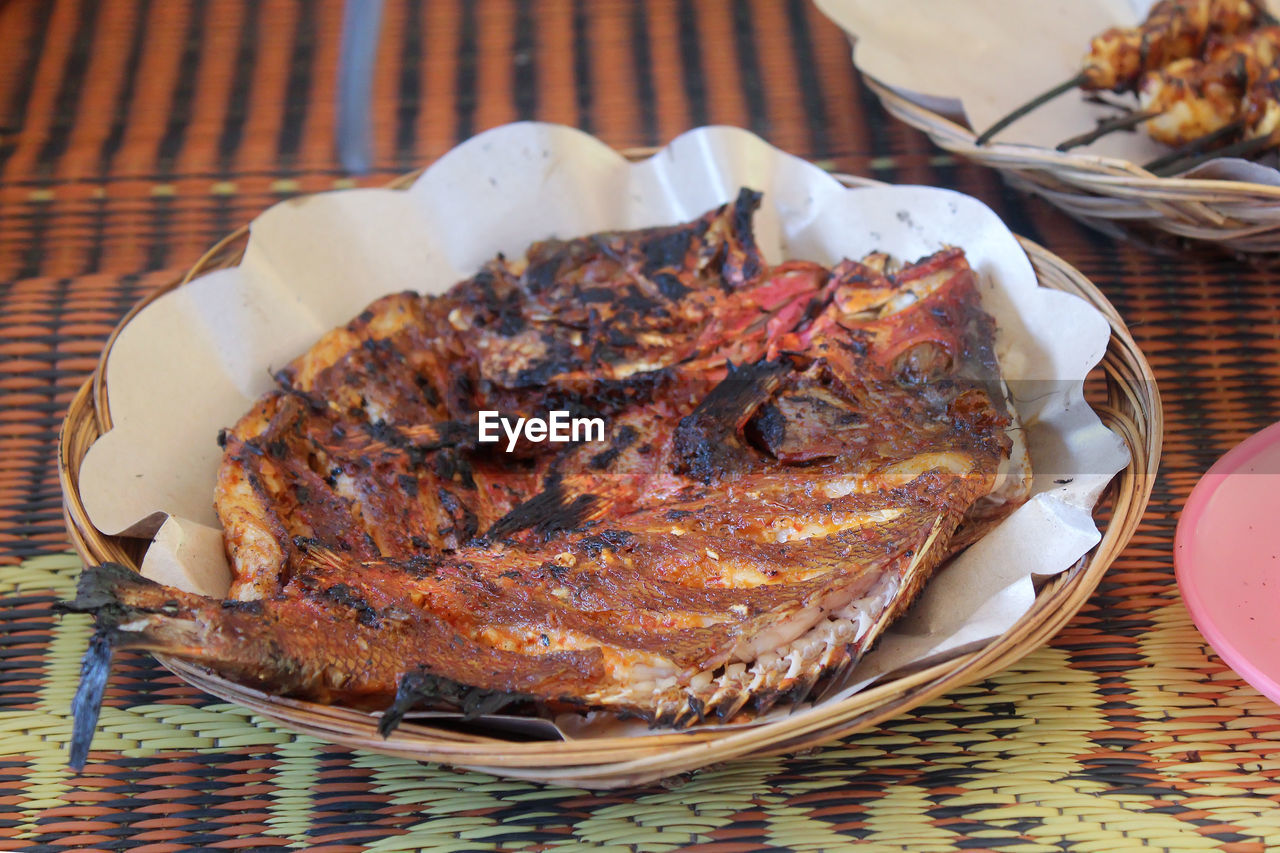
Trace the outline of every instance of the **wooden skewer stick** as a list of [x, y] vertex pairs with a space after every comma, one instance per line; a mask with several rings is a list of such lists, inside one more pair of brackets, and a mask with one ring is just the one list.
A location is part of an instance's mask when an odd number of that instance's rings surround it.
[[980, 146], [985, 144], [998, 133], [1018, 119], [1058, 96], [1085, 83], [1088, 79], [1085, 71], [1081, 73], [1026, 102], [1000, 119], [977, 137], [976, 144]]
[[1243, 129], [1245, 124], [1244, 119], [1238, 119], [1215, 130], [1187, 142], [1171, 150], [1165, 154], [1143, 165], [1144, 169], [1154, 172], [1166, 166], [1193, 155], [1206, 151], [1208, 147], [1231, 137]]
[[1110, 120], [1099, 122], [1094, 130], [1070, 138], [1056, 146], [1056, 150], [1064, 152], [1093, 142], [1105, 135], [1119, 130], [1131, 128], [1162, 114], [1159, 110], [1148, 112], [1134, 112]]
[[1273, 135], [1268, 134], [1243, 140], [1214, 150], [1177, 160], [1151, 172], [1162, 177], [1190, 170], [1210, 160], [1226, 157], [1250, 157], [1276, 146], [1278, 141]]

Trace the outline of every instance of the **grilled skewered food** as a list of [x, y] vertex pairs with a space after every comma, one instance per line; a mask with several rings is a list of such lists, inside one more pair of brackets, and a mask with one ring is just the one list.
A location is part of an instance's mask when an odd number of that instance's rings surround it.
[[1228, 36], [1248, 31], [1259, 25], [1263, 19], [1261, 4], [1252, 0], [1163, 0], [1154, 5], [1144, 22], [1137, 27], [1109, 29], [1093, 39], [1088, 53], [1082, 65], [1084, 78], [1081, 88], [1092, 91], [1109, 90], [1116, 92], [1131, 91], [1145, 73], [1162, 68], [1176, 60], [1200, 55], [1213, 36]]
[[[1139, 88], [1140, 112], [1103, 123], [1096, 130], [1065, 142], [1057, 147], [1062, 151], [1092, 141], [1105, 133], [1142, 124], [1153, 139], [1174, 147], [1174, 151], [1146, 165], [1150, 170], [1176, 171], [1194, 166], [1209, 156], [1253, 154], [1272, 147], [1280, 114], [1280, 27], [1265, 27], [1239, 37], [1214, 41], [1206, 50], [1206, 59], [1186, 58], [1145, 76]], [[1217, 144], [1228, 144], [1225, 148], [1211, 150]]]
[[1098, 128], [1063, 141], [1056, 150], [1065, 151], [1093, 142], [1107, 134], [1143, 125], [1152, 139], [1173, 146], [1181, 146], [1230, 129], [1237, 133], [1247, 125], [1244, 115], [1257, 110], [1260, 101], [1268, 97], [1267, 84], [1277, 76], [1276, 60], [1280, 42], [1280, 27], [1264, 27], [1241, 36], [1212, 42], [1205, 51], [1205, 58], [1187, 57], [1144, 75], [1137, 89], [1140, 109], [1099, 123]]
[[1152, 114], [1144, 127], [1151, 137], [1168, 145], [1179, 146], [1237, 122], [1246, 126], [1258, 124], [1261, 114], [1266, 112], [1271, 86], [1278, 76], [1277, 59], [1280, 55], [1280, 27], [1266, 27], [1242, 37], [1211, 45], [1204, 60], [1189, 58], [1170, 64], [1167, 68], [1144, 76], [1138, 92], [1142, 111]]
[[977, 137], [976, 144], [983, 145], [1019, 118], [1056, 97], [1078, 87], [1090, 92], [1108, 90], [1119, 93], [1133, 90], [1145, 73], [1158, 70], [1179, 59], [1199, 56], [1211, 38], [1244, 33], [1270, 20], [1259, 0], [1162, 0], [1153, 6], [1146, 19], [1136, 27], [1109, 29], [1092, 39], [1079, 74], [1041, 94], [1006, 115]]
[[[1198, 137], [1192, 138], [1169, 154], [1146, 165], [1149, 170], [1157, 174], [1173, 174], [1191, 169], [1210, 159], [1226, 157], [1254, 157], [1280, 146], [1280, 76], [1257, 83], [1247, 94], [1241, 104], [1238, 118]], [[1225, 146], [1213, 147], [1225, 141]]]
[[[174, 655], [272, 693], [383, 710], [387, 730], [414, 705], [490, 711], [508, 703], [539, 709], [605, 709], [677, 726], [801, 699], [854, 661], [908, 604], [937, 565], [1024, 499], [1027, 470], [994, 355], [994, 323], [980, 308], [973, 274], [959, 249], [948, 249], [895, 272], [882, 255], [825, 267], [796, 260], [769, 268], [756, 249], [750, 223], [760, 195], [743, 190], [736, 201], [685, 225], [536, 244], [520, 263], [499, 259], [440, 297], [403, 293], [384, 297], [277, 374], [280, 385], [226, 434], [216, 502], [235, 576], [230, 601], [217, 601], [163, 587], [109, 566], [86, 571], [74, 608], [96, 613], [102, 642]], [[518, 445], [512, 450], [476, 441], [480, 409], [521, 416], [562, 409], [606, 420], [604, 442]]]

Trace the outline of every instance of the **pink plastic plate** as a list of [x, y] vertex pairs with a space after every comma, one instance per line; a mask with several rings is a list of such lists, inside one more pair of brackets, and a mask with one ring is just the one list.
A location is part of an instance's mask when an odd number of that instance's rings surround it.
[[1194, 623], [1223, 660], [1263, 694], [1280, 704], [1280, 422], [1246, 439], [1214, 464], [1192, 491], [1180, 518], [1175, 539], [1175, 564], [1177, 581]]

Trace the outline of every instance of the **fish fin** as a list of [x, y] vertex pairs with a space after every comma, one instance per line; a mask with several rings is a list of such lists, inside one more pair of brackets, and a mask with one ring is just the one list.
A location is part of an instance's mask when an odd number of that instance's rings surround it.
[[792, 713], [799, 704], [810, 698], [814, 687], [823, 672], [823, 668], [815, 666], [798, 677], [793, 685], [786, 689], [784, 693], [784, 700], [792, 705]]
[[770, 710], [781, 700], [786, 696], [786, 692], [775, 688], [767, 688], [769, 689], [760, 690], [753, 694], [750, 700], [756, 716], [762, 716]]
[[677, 728], [684, 728], [702, 722], [705, 718], [705, 701], [696, 696], [691, 695], [686, 698], [685, 706], [678, 711], [672, 725]]
[[727, 722], [733, 718], [750, 699], [750, 694], [742, 689], [736, 689], [727, 693], [725, 697], [717, 703], [712, 711], [721, 722]]
[[469, 686], [419, 669], [405, 674], [401, 677], [393, 703], [383, 712], [378, 729], [383, 738], [388, 738], [403, 720], [406, 713], [422, 703], [451, 706], [460, 711], [464, 721], [495, 713], [514, 703], [530, 698], [520, 693], [496, 691]]
[[813, 700], [817, 702], [825, 700], [832, 692], [833, 688], [844, 680], [861, 659], [861, 652], [854, 654], [854, 644], [847, 644], [841, 657], [832, 663], [831, 667], [815, 685], [812, 692]]

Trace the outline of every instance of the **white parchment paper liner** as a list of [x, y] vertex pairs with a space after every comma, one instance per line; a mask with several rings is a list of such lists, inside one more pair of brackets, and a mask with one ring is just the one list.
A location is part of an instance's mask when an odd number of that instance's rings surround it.
[[[853, 58], [859, 70], [890, 87], [904, 97], [943, 115], [966, 116], [971, 127], [980, 132], [1037, 94], [1078, 74], [1092, 37], [1112, 26], [1131, 26], [1142, 22], [1154, 0], [899, 0], [815, 0], [821, 10], [857, 40]], [[996, 137], [995, 142], [1023, 144], [1052, 149], [1066, 139], [1093, 129], [1098, 119], [1116, 115], [1119, 110], [1089, 103], [1079, 90], [1064, 94], [1013, 123]], [[1094, 155], [1144, 164], [1171, 150], [1140, 132], [1116, 132], [1061, 156], [1065, 159]], [[1206, 172], [1196, 169], [1184, 177], [1280, 184], [1278, 170], [1237, 158], [1221, 158]], [[1137, 106], [1136, 96], [1101, 93], [1112, 101]], [[1269, 0], [1271, 11], [1280, 11], [1280, 0]]]
[[[767, 259], [804, 258], [828, 264], [878, 250], [912, 261], [947, 245], [961, 246], [979, 277], [983, 304], [998, 322], [997, 352], [1024, 426], [1036, 474], [1034, 498], [932, 580], [918, 603], [842, 686], [842, 695], [914, 662], [957, 653], [1001, 634], [1025, 612], [1034, 598], [1033, 578], [1065, 571], [1100, 539], [1090, 513], [1102, 488], [1129, 461], [1126, 449], [1083, 401], [1083, 379], [1105, 352], [1110, 328], [1100, 313], [1075, 296], [1038, 287], [1030, 262], [997, 216], [976, 199], [946, 190], [922, 187], [845, 188], [828, 174], [742, 130], [716, 127], [687, 132], [649, 160], [633, 164], [585, 133], [554, 125], [521, 122], [477, 135], [439, 160], [408, 190], [366, 189], [326, 193], [281, 203], [256, 218], [241, 265], [205, 275], [153, 302], [121, 332], [106, 365], [113, 428], [92, 446], [80, 471], [83, 500], [94, 525], [107, 534], [157, 535], [142, 566], [145, 575], [191, 591], [221, 596], [229, 579], [212, 508], [219, 428], [233, 424], [272, 383], [268, 375], [383, 294], [408, 289], [437, 294], [475, 271], [498, 251], [518, 257], [533, 240], [686, 221], [734, 197], [740, 185], [765, 191], [756, 233]], [[570, 725], [572, 737], [617, 733], [615, 722]]]

